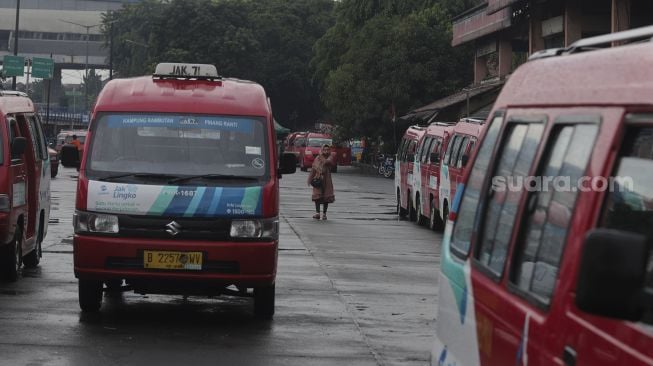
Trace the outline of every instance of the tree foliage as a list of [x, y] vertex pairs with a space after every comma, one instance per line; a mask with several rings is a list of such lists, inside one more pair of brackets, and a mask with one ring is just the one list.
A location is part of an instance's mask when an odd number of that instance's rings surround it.
[[114, 66], [120, 78], [151, 73], [158, 62], [215, 63], [221, 75], [253, 80], [263, 85], [271, 99], [276, 118], [292, 127], [313, 123], [321, 116], [319, 90], [312, 82], [312, 74], [309, 63], [313, 55], [313, 44], [335, 23], [334, 4], [331, 0], [173, 0], [163, 4], [159, 1], [147, 0], [138, 4], [126, 6], [119, 12], [106, 14], [104, 30], [108, 35], [113, 27]]
[[451, 16], [471, 6], [477, 1], [465, 0], [343, 0], [336, 10], [337, 16], [336, 23], [315, 45], [315, 55], [311, 64], [314, 70], [314, 80], [320, 88], [322, 100], [332, 120], [353, 134], [377, 135], [381, 133], [388, 137], [392, 135], [392, 125], [389, 123], [394, 113], [399, 116], [411, 109], [418, 107], [448, 94], [469, 83], [472, 77], [472, 51], [466, 47], [451, 48]]

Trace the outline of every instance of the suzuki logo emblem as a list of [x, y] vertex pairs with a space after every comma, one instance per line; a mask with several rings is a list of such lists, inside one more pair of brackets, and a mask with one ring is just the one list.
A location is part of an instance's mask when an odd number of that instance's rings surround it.
[[181, 231], [182, 226], [175, 221], [173, 221], [166, 225], [166, 232], [172, 236], [174, 236], [178, 235]]

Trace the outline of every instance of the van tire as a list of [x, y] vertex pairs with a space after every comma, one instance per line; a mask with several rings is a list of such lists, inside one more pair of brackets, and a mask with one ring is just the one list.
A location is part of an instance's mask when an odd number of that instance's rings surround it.
[[430, 212], [429, 227], [431, 230], [438, 231], [442, 231], [444, 227], [444, 224], [440, 216], [439, 211], [435, 208], [435, 204], [432, 199], [430, 202]]
[[103, 284], [101, 281], [89, 280], [83, 279], [79, 279], [78, 283], [78, 287], [79, 303], [80, 307], [83, 312], [95, 312], [99, 311], [102, 302]]
[[338, 171], [338, 166], [336, 165], [334, 165], [331, 171], [333, 173], [337, 173]]
[[445, 201], [444, 203], [443, 212], [443, 227], [442, 225], [443, 231], [446, 227], [446, 224], [448, 220], [449, 212], [448, 206], [448, 202]]
[[40, 264], [40, 260], [42, 256], [43, 227], [43, 223], [44, 217], [41, 213], [41, 222], [39, 226], [39, 229], [38, 233], [37, 240], [35, 247], [30, 253], [23, 257], [23, 263], [26, 268], [36, 268]]
[[412, 199], [410, 199], [410, 193], [408, 196], [408, 208], [409, 220], [413, 222], [416, 222], [417, 220], [417, 214], [416, 210], [413, 206]]
[[256, 318], [264, 320], [270, 320], [273, 318], [275, 307], [275, 285], [270, 285], [272, 286], [258, 287], [254, 289], [254, 314]]
[[415, 210], [416, 212], [416, 222], [419, 226], [423, 226], [425, 225], [427, 221], [426, 217], [422, 214], [423, 209], [421, 203], [421, 197], [417, 196], [416, 198], [417, 206]]
[[396, 197], [397, 197], [397, 206], [396, 211], [399, 218], [401, 219], [405, 218], [407, 214], [407, 210], [403, 209], [401, 206], [401, 196], [398, 190]]
[[24, 238], [22, 229], [19, 225], [14, 233], [14, 238], [10, 244], [6, 246], [2, 262], [2, 277], [9, 282], [13, 282], [17, 281], [20, 267], [22, 263], [22, 245]]

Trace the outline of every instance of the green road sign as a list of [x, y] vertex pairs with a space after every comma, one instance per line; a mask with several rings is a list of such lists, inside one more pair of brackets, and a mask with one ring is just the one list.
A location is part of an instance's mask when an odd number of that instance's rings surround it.
[[18, 56], [5, 55], [3, 59], [3, 66], [4, 76], [8, 77], [19, 76], [24, 76], [24, 68], [25, 62], [24, 57]]
[[32, 77], [37, 78], [48, 79], [52, 79], [54, 71], [54, 60], [47, 58], [33, 58], [32, 63]]

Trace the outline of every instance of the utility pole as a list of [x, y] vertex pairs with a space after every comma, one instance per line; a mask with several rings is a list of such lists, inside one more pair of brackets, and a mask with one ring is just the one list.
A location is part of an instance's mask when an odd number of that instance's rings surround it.
[[[14, 56], [17, 56], [18, 52], [18, 42], [19, 24], [20, 4], [20, 0], [17, 0], [16, 15], [15, 27], [14, 40], [14, 48], [13, 52]], [[12, 90], [16, 90], [16, 78], [15, 75], [12, 79]]]

